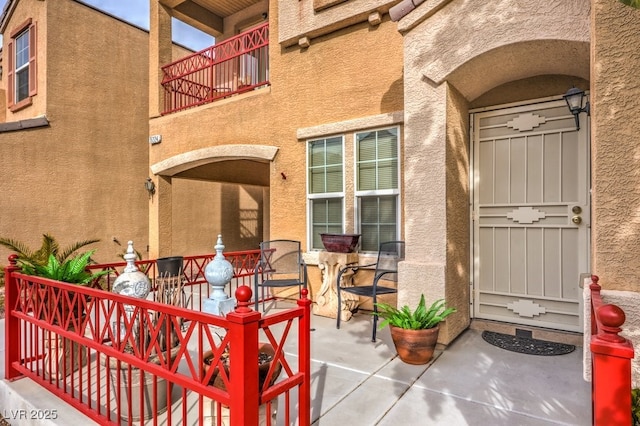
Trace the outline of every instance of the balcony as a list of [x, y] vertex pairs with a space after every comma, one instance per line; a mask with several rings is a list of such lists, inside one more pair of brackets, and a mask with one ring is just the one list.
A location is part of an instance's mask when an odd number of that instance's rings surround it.
[[164, 89], [164, 105], [162, 113], [164, 115], [209, 103], [258, 88], [269, 84], [269, 24], [265, 23], [252, 29], [162, 67], [163, 75], [162, 85]]

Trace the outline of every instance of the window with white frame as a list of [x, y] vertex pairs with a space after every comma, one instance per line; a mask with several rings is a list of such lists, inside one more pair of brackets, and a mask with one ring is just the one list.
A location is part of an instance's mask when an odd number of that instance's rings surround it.
[[18, 36], [15, 40], [16, 46], [16, 67], [15, 69], [16, 79], [15, 85], [16, 103], [28, 97], [29, 87], [29, 45], [28, 41], [29, 35], [28, 30]]
[[356, 133], [355, 138], [356, 214], [357, 226], [361, 234], [360, 241], [360, 250], [365, 251], [377, 251], [381, 242], [399, 240], [399, 169], [398, 165], [399, 149], [399, 131], [397, 127], [389, 128]]
[[323, 249], [320, 233], [342, 233], [344, 216], [344, 181], [343, 148], [344, 140], [342, 136], [334, 137], [309, 141], [308, 146], [308, 198], [311, 239], [311, 249]]
[[30, 18], [15, 30], [11, 32], [8, 47], [9, 52], [8, 59], [8, 107], [14, 111], [31, 104], [31, 97], [36, 94], [36, 28]]

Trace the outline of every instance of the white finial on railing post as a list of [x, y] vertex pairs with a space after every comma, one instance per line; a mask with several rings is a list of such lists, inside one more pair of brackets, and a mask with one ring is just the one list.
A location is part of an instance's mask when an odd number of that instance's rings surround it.
[[[135, 262], [137, 256], [133, 247], [133, 241], [128, 241], [128, 246], [126, 254], [123, 257], [127, 263], [122, 272], [114, 281], [112, 287], [112, 292], [118, 294], [142, 299], [146, 299], [150, 291], [151, 286], [150, 281], [146, 274], [139, 270]], [[112, 323], [114, 335], [118, 336], [122, 339], [126, 334], [126, 326], [121, 320], [119, 328], [115, 322]], [[123, 305], [128, 320], [131, 320], [135, 307], [129, 304]]]
[[219, 234], [215, 248], [216, 254], [213, 260], [206, 265], [205, 270], [205, 278], [210, 285], [212, 290], [210, 296], [203, 301], [202, 311], [216, 315], [224, 316], [235, 308], [236, 300], [228, 296], [224, 289], [227, 284], [229, 284], [234, 274], [233, 267], [230, 262], [226, 260], [223, 251], [225, 247], [222, 242], [222, 238]]

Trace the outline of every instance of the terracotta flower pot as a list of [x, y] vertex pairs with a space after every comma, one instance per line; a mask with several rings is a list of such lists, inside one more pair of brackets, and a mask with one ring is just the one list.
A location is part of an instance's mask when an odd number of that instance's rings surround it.
[[409, 364], [420, 365], [428, 363], [432, 359], [435, 349], [439, 332], [439, 326], [428, 329], [413, 330], [400, 328], [390, 325], [391, 336], [400, 359], [404, 362]]
[[[269, 343], [259, 343], [259, 353], [260, 357], [258, 361], [259, 363], [258, 370], [259, 389], [262, 390], [272, 363], [273, 356], [275, 355], [275, 350]], [[219, 368], [216, 366], [214, 372], [210, 380], [209, 384], [226, 391], [226, 387], [223, 379], [219, 374]], [[213, 356], [213, 351], [208, 351], [203, 354], [203, 371], [205, 375], [212, 368], [211, 363]], [[269, 384], [270, 387], [277, 379], [283, 366], [278, 362], [271, 377]], [[229, 372], [228, 359], [223, 356], [222, 363], [228, 377], [230, 378]]]
[[[120, 393], [119, 405], [121, 410], [120, 416], [123, 420], [127, 420], [130, 414], [133, 421], [152, 418], [156, 414], [164, 413], [167, 409], [167, 396], [172, 394], [173, 382], [146, 372], [125, 362], [120, 362], [115, 358], [109, 356], [109, 370], [111, 378], [112, 395], [118, 395], [118, 389]], [[163, 358], [173, 364], [177, 357], [180, 350], [179, 345], [163, 353]], [[156, 354], [150, 356], [147, 362], [151, 364], [161, 365], [160, 357]], [[101, 365], [106, 365], [106, 356], [101, 356]]]

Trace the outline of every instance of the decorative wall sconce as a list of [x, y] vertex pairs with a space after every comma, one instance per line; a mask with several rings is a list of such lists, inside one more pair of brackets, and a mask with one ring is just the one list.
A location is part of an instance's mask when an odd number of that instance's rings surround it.
[[576, 130], [580, 129], [579, 113], [586, 112], [589, 116], [590, 112], [590, 105], [587, 99], [585, 106], [583, 108], [583, 103], [585, 99], [585, 92], [582, 90], [575, 87], [571, 87], [566, 93], [563, 97], [565, 100], [570, 111], [574, 116], [576, 124]]
[[145, 187], [149, 195], [149, 198], [152, 198], [155, 193], [155, 185], [151, 178], [148, 177], [145, 183]]

